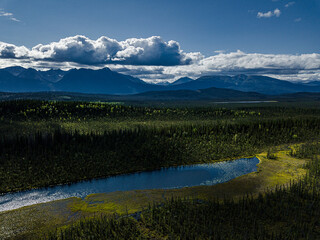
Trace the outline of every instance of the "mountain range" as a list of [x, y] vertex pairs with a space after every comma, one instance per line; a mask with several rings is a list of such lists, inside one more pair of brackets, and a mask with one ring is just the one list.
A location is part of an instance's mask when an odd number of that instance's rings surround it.
[[120, 95], [128, 95], [132, 94], [137, 98], [142, 97], [146, 97], [151, 95], [155, 98], [181, 98], [181, 94], [191, 99], [198, 98], [196, 99], [212, 98], [213, 91], [218, 97], [231, 95], [238, 96], [245, 94], [249, 99], [253, 98], [263, 98], [264, 95], [278, 95], [302, 92], [320, 92], [320, 82], [316, 81], [305, 83], [295, 83], [264, 76], [239, 75], [233, 76], [205, 76], [194, 80], [187, 77], [181, 78], [172, 83], [167, 82], [161, 85], [147, 83], [140, 79], [131, 76], [118, 73], [107, 68], [97, 70], [85, 69], [72, 69], [67, 71], [59, 70], [55, 70], [41, 71], [30, 68], [14, 67], [0, 69], [0, 92], [23, 92], [58, 91], [97, 94]]

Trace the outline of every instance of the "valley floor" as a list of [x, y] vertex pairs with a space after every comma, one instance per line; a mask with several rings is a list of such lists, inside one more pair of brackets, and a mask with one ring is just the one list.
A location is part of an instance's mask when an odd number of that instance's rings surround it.
[[226, 198], [240, 199], [247, 194], [257, 197], [259, 193], [264, 193], [269, 190], [275, 189], [278, 185], [285, 185], [298, 180], [303, 177], [306, 173], [305, 165], [308, 160], [295, 158], [289, 155], [290, 150], [290, 146], [280, 146], [277, 150], [272, 159], [268, 159], [266, 152], [256, 155], [260, 160], [257, 172], [251, 173], [237, 178], [226, 183], [210, 186], [203, 186], [178, 189], [163, 190], [159, 189], [122, 192], [117, 192], [105, 194], [93, 194], [88, 196], [84, 199], [77, 198], [73, 198], [25, 207], [20, 209], [0, 213], [0, 239], [36, 239], [44, 233], [59, 228], [63, 228], [73, 222], [83, 218], [102, 214], [111, 216], [115, 214], [119, 215], [134, 214], [144, 210], [154, 203], [159, 204], [167, 199], [174, 197], [203, 200], [218, 199], [222, 200]]
[[[213, 233], [218, 234], [221, 239], [305, 239], [320, 235], [320, 162], [318, 158], [320, 154], [320, 111], [318, 102], [308, 103], [277, 103], [213, 105], [209, 103], [203, 106], [180, 106], [160, 104], [156, 106], [110, 103], [19, 100], [0, 102], [0, 193], [12, 192], [136, 172], [159, 169], [163, 167], [180, 166], [234, 159], [256, 155], [260, 160], [257, 171], [222, 184], [165, 190], [159, 189], [93, 194], [83, 199], [73, 198], [25, 207], [12, 211], [0, 212], [0, 239], [34, 239], [45, 238], [50, 231], [50, 240], [73, 239], [88, 239], [87, 234], [101, 240], [99, 235], [107, 231], [116, 239], [146, 239], [154, 237], [168, 239], [210, 239]], [[245, 238], [250, 231], [251, 237]]]

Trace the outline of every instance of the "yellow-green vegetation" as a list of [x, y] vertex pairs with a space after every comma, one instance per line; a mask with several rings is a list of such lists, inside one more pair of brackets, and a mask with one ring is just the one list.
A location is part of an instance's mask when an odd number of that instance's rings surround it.
[[149, 127], [128, 130], [124, 129], [116, 131], [106, 131], [101, 134], [92, 133], [84, 134], [77, 131], [73, 132], [57, 129], [52, 133], [38, 132], [27, 136], [19, 135], [12, 137], [0, 136], [0, 193], [47, 186], [89, 179], [148, 170], [152, 170], [171, 166], [210, 162], [225, 159], [233, 159], [245, 155], [251, 155], [278, 144], [282, 144], [301, 141], [308, 138], [320, 135], [320, 119], [289, 119], [284, 120], [238, 121], [234, 123], [224, 122], [209, 124], [181, 124], [177, 126], [153, 128]]
[[44, 232], [45, 232], [49, 229], [54, 229], [58, 226], [62, 226], [66, 224], [70, 223], [80, 218], [81, 215], [72, 211], [67, 205], [71, 204], [79, 199], [73, 198], [68, 199], [59, 200], [47, 203], [33, 205], [10, 211], [0, 212], [0, 239], [32, 239]]
[[[188, 199], [177, 197], [154, 204], [141, 212], [132, 216], [128, 215], [118, 218], [95, 217], [91, 219], [81, 221], [65, 228], [64, 230], [50, 233], [50, 240], [73, 239], [83, 239], [83, 237], [99, 237], [96, 239], [146, 239], [155, 238], [145, 234], [151, 232], [159, 239], [234, 239], [239, 240], [268, 239], [293, 239], [319, 239], [320, 233], [319, 219], [320, 215], [320, 191], [319, 176], [320, 163], [317, 156], [320, 152], [318, 143], [307, 143], [298, 147], [295, 153], [300, 159], [302, 154], [310, 157], [305, 166], [306, 174], [303, 178], [295, 181], [286, 186], [279, 186], [262, 193], [245, 195], [235, 201], [230, 197], [206, 199]], [[260, 169], [262, 174], [258, 177], [266, 186], [272, 187], [277, 181], [286, 183], [294, 174], [301, 175], [301, 161], [286, 157], [288, 152], [274, 151], [260, 155], [261, 161], [260, 166], [269, 167], [274, 166], [277, 170]], [[280, 160], [281, 164], [271, 163], [270, 160]], [[291, 171], [282, 171], [289, 167]], [[275, 178], [270, 182], [270, 176]], [[246, 177], [254, 175], [249, 173]], [[142, 233], [141, 228], [145, 229]]]
[[[304, 105], [297, 109], [293, 107], [290, 103], [286, 104], [280, 103], [276, 105], [272, 104], [257, 104], [245, 105], [241, 104], [213, 105], [208, 104], [206, 105], [186, 107], [185, 105], [177, 106], [173, 106], [169, 103], [158, 106], [138, 106], [115, 102], [110, 103], [88, 102], [39, 101], [25, 100], [19, 101], [8, 101], [0, 103], [0, 134], [13, 136], [16, 134], [31, 134], [34, 132], [51, 132], [58, 128], [85, 133], [89, 133], [93, 132], [97, 133], [106, 131], [124, 129], [134, 129], [138, 127], [159, 127], [178, 126], [182, 124], [205, 124], [222, 121], [234, 122], [240, 120], [297, 117], [297, 116], [312, 117], [318, 116], [320, 112], [316, 107], [308, 108]], [[295, 103], [295, 107], [300, 104]]]
[[277, 160], [268, 159], [266, 152], [256, 155], [260, 160], [257, 172], [252, 173], [239, 177], [228, 182], [212, 186], [203, 186], [165, 190], [161, 189], [147, 190], [139, 190], [123, 192], [117, 192], [102, 194], [94, 194], [88, 195], [85, 199], [73, 198], [35, 205], [11, 211], [0, 213], [0, 219], [1, 225], [0, 238], [16, 236], [25, 238], [34, 234], [39, 234], [55, 228], [64, 226], [83, 217], [88, 217], [103, 214], [109, 215], [118, 214], [130, 214], [147, 209], [149, 205], [162, 202], [173, 197], [208, 200], [209, 199], [218, 199], [231, 198], [238, 199], [247, 194], [251, 194], [255, 196], [263, 192], [267, 189], [273, 189], [278, 185], [288, 184], [291, 181], [296, 181], [304, 176], [306, 172], [304, 166], [307, 160], [290, 157], [290, 150], [282, 150], [275, 152]]
[[305, 141], [320, 136], [320, 109], [306, 108], [286, 108], [273, 105], [268, 107], [263, 106], [222, 107], [213, 106], [193, 107], [147, 107], [85, 102], [62, 102], [30, 101], [22, 100], [0, 102], [0, 193], [24, 190], [122, 174], [157, 169], [164, 167], [210, 162], [225, 159], [234, 159], [244, 155], [249, 156], [281, 144], [291, 144]]
[[[273, 189], [278, 185], [286, 184], [292, 180], [297, 180], [306, 173], [305, 160], [313, 154], [319, 153], [319, 144], [309, 145], [302, 148], [296, 146], [294, 150], [282, 147], [277, 149], [275, 146], [318, 140], [320, 135], [320, 112], [319, 105], [310, 108], [296, 104], [287, 105], [278, 103], [249, 105], [233, 105], [177, 106], [164, 104], [160, 106], [94, 103], [90, 102], [57, 102], [20, 100], [0, 102], [0, 192], [2, 193], [73, 182], [90, 179], [148, 170], [154, 170], [163, 167], [220, 161], [224, 159], [235, 159], [241, 156], [251, 156], [261, 152], [258, 156], [261, 161], [258, 172], [243, 176], [229, 182], [210, 187], [205, 186], [170, 190], [151, 190], [94, 194], [82, 199], [75, 198], [59, 201], [59, 204], [36, 205], [0, 214], [0, 222], [2, 238], [12, 235], [25, 237], [24, 233], [35, 234], [66, 225], [82, 216], [89, 217], [99, 214], [130, 214], [147, 208], [149, 204], [158, 203], [174, 197], [198, 199], [205, 202], [215, 199], [233, 198], [239, 200], [245, 193], [255, 197], [267, 189]], [[40, 206], [51, 211], [41, 210]]]
[[178, 189], [171, 189], [165, 190], [161, 189], [151, 190], [139, 190], [123, 192], [118, 192], [102, 194], [93, 194], [89, 195], [83, 200], [76, 201], [70, 204], [70, 208], [74, 211], [88, 212], [92, 213], [96, 212], [125, 214], [140, 211], [146, 208], [151, 204], [175, 197], [201, 199], [223, 198], [226, 197], [235, 199], [243, 196], [247, 194], [251, 194], [256, 195], [263, 192], [268, 189], [273, 189], [277, 186], [288, 184], [291, 181], [296, 181], [303, 177], [306, 173], [304, 166], [306, 163], [306, 159], [300, 159], [289, 156], [289, 151], [279, 151], [275, 153], [278, 159], [274, 160], [267, 158], [267, 153], [263, 153], [256, 155], [260, 160], [257, 172], [252, 173], [239, 177], [228, 182], [212, 186], [201, 186]]

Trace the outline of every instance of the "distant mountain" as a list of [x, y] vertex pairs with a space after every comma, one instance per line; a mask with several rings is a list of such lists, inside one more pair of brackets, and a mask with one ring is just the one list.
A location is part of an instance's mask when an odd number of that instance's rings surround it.
[[182, 78], [181, 78], [177, 80], [170, 84], [172, 85], [176, 85], [183, 84], [194, 80], [188, 77], [184, 77]]
[[186, 77], [182, 77], [184, 78], [179, 78], [179, 79], [171, 83], [167, 81], [164, 81], [156, 83], [156, 85], [163, 86], [170, 86], [182, 84], [190, 81], [193, 81], [193, 79]]
[[267, 95], [251, 92], [250, 93], [227, 89], [211, 88], [194, 91], [192, 90], [157, 91], [154, 91], [137, 94], [127, 95], [90, 94], [70, 92], [55, 92], [51, 91], [47, 92], [28, 92], [20, 93], [0, 92], [0, 101], [8, 100], [27, 99], [49, 100], [64, 101], [100, 101], [104, 102], [113, 101], [136, 102], [134, 103], [143, 102], [176, 102], [184, 103], [192, 101], [203, 102], [231, 102], [264, 101], [286, 101], [284, 102], [293, 101], [320, 101], [320, 93], [295, 93], [279, 95]]
[[106, 68], [98, 70], [84, 69], [72, 69], [68, 71], [56, 70], [41, 71], [30, 68], [26, 69], [21, 67], [10, 67], [8, 68], [0, 69], [0, 91], [19, 92], [55, 91], [62, 91], [75, 92], [90, 93], [113, 94], [130, 94], [139, 93], [152, 90], [160, 90], [163, 88], [154, 84], [149, 84], [137, 78], [131, 76], [118, 73]]
[[98, 70], [84, 69], [73, 69], [66, 73], [64, 77], [58, 82], [54, 85], [56, 90], [62, 91], [75, 92], [90, 93], [113, 94], [131, 94], [138, 93], [155, 89], [160, 89], [159, 86], [148, 84], [140, 79], [125, 75], [112, 71], [108, 68]]
[[68, 71], [64, 71], [59, 69], [56, 70], [52, 69], [51, 70], [45, 71], [41, 71], [41, 76], [42, 80], [44, 80], [55, 83], [56, 82], [60, 81]]
[[18, 66], [12, 66], [14, 67], [9, 67], [2, 69], [0, 69], [8, 72], [14, 76], [17, 76], [22, 72], [26, 70], [25, 68]]
[[229, 89], [224, 89], [212, 87], [212, 88], [203, 89], [195, 90], [182, 90], [160, 91], [153, 91], [127, 96], [126, 95], [127, 99], [134, 100], [153, 100], [151, 101], [158, 100], [164, 101], [177, 100], [263, 100], [267, 98], [265, 95], [253, 92], [243, 92], [235, 90]]
[[320, 92], [320, 86], [318, 87], [310, 86], [302, 84], [293, 83], [286, 81], [268, 77], [262, 76], [256, 76], [238, 75], [233, 77], [227, 76], [211, 76], [201, 77], [196, 80], [187, 82], [182, 84], [171, 86], [170, 87], [171, 90], [175, 90], [184, 89], [189, 90], [210, 88], [211, 87], [231, 89], [240, 91], [249, 92], [256, 92], [264, 94], [273, 95], [288, 93], [303, 92]]
[[19, 77], [20, 76], [15, 76], [6, 71], [2, 69], [0, 69], [0, 89], [1, 91], [14, 92], [18, 92], [39, 91], [46, 91], [51, 90], [49, 84], [43, 82], [38, 79], [35, 79], [31, 77], [30, 78], [27, 76], [23, 78]]
[[167, 81], [161, 81], [163, 82], [159, 82], [155, 83], [155, 85], [162, 86], [167, 86], [171, 85], [171, 83]]
[[286, 100], [293, 101], [320, 101], [320, 92], [297, 92], [299, 93], [295, 93], [285, 94], [277, 96], [277, 100], [278, 99], [281, 101], [288, 101]]
[[44, 82], [56, 82], [62, 79], [63, 77], [67, 72], [68, 71], [63, 71], [59, 69], [57, 70], [53, 70], [53, 69], [46, 71], [41, 71], [30, 68], [26, 69], [25, 68], [16, 66], [17, 67], [10, 67], [2, 69], [3, 70], [8, 72], [14, 76], [19, 77], [17, 78], [33, 79], [40, 80]]
[[0, 92], [0, 100], [30, 99], [47, 100], [77, 101], [132, 101], [136, 102], [143, 101], [213, 101], [247, 101], [268, 100], [268, 96], [256, 93], [248, 93], [234, 90], [213, 88], [194, 91], [192, 90], [159, 91], [154, 91], [137, 94], [125, 95], [92, 94], [69, 92], [38, 92], [14, 93]]
[[310, 81], [312, 82], [304, 83], [305, 86], [309, 86], [314, 87], [314, 86], [319, 87], [320, 85], [320, 81]]
[[13, 92], [61, 91], [100, 94], [109, 94], [120, 95], [137, 94], [145, 92], [156, 91], [190, 90], [194, 91], [199, 89], [216, 88], [230, 89], [245, 92], [256, 92], [262, 94], [275, 95], [302, 92], [320, 92], [320, 82], [315, 81], [307, 83], [294, 83], [264, 76], [249, 76], [245, 75], [229, 76], [209, 76], [201, 77], [195, 80], [187, 77], [181, 78], [171, 84], [167, 82], [160, 84], [150, 84], [145, 82], [138, 78], [118, 73], [107, 68], [97, 70], [85, 69], [72, 69], [68, 71], [56, 70], [41, 71], [30, 68], [12, 67], [0, 69], [0, 91]]

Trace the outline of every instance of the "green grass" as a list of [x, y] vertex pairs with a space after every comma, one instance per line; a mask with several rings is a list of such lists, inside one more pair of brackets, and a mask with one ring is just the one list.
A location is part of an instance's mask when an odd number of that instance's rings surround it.
[[155, 190], [139, 190], [123, 192], [118, 192], [102, 194], [94, 194], [87, 196], [83, 201], [70, 206], [73, 211], [116, 213], [123, 214], [127, 212], [132, 213], [147, 208], [149, 204], [173, 197], [206, 199], [219, 198], [223, 199], [225, 197], [236, 199], [248, 193], [256, 195], [268, 189], [273, 189], [278, 185], [283, 185], [302, 178], [306, 173], [304, 166], [307, 160], [294, 158], [288, 155], [290, 151], [280, 151], [276, 153], [278, 160], [272, 160], [267, 158], [265, 152], [257, 155], [260, 160], [257, 172], [252, 173], [239, 177], [228, 182], [212, 186], [203, 186], [164, 190], [159, 189]]

